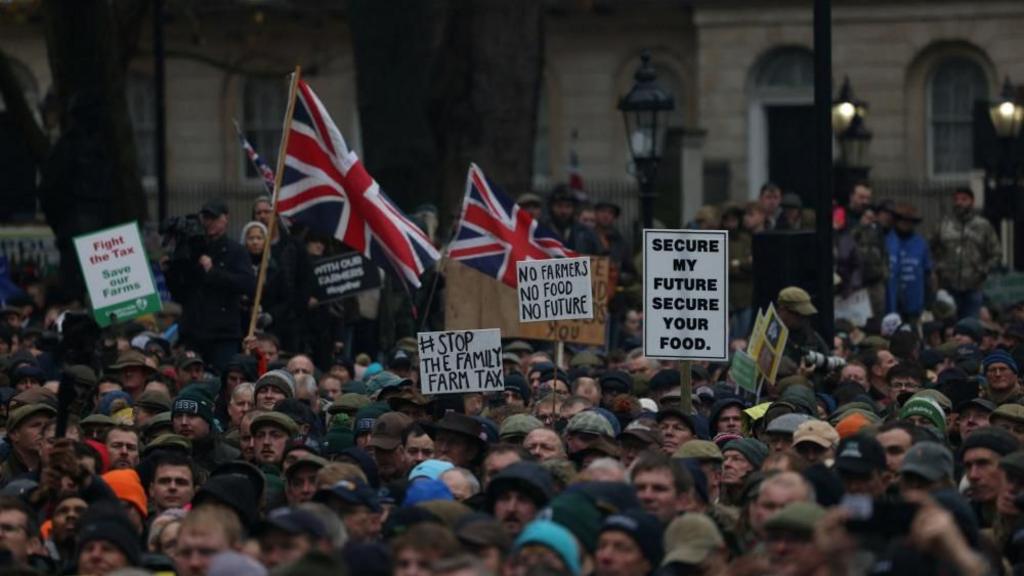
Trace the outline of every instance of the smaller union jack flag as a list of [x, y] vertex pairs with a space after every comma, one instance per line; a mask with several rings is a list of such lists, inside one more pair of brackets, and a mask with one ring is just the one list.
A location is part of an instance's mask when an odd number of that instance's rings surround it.
[[517, 285], [516, 262], [523, 260], [536, 260], [579, 256], [575, 252], [566, 248], [555, 233], [535, 220], [509, 197], [489, 183], [481, 170], [475, 164], [471, 164], [468, 175], [461, 219], [456, 237], [449, 249], [449, 258], [459, 261], [495, 278], [512, 287]]
[[259, 173], [264, 184], [269, 193], [273, 196], [275, 183], [275, 175], [273, 170], [255, 150], [240, 128], [238, 123], [234, 120], [234, 125], [241, 145], [251, 163], [256, 171]]

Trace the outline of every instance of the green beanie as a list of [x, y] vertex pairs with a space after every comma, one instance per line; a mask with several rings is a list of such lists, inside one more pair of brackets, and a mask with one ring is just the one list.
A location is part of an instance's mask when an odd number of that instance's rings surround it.
[[355, 436], [352, 427], [352, 422], [348, 415], [344, 414], [337, 414], [331, 421], [331, 425], [324, 437], [323, 446], [323, 452], [325, 456], [339, 454], [346, 449], [355, 446]]
[[902, 408], [899, 413], [899, 419], [905, 420], [912, 416], [919, 416], [924, 418], [928, 421], [945, 436], [946, 430], [946, 425], [945, 416], [941, 408], [938, 403], [928, 398], [922, 397], [911, 397]]
[[210, 426], [211, 431], [215, 429], [214, 418], [214, 401], [208, 389], [204, 386], [200, 384], [192, 384], [181, 390], [175, 398], [172, 408], [171, 415], [173, 419], [179, 414], [192, 414], [200, 416]]

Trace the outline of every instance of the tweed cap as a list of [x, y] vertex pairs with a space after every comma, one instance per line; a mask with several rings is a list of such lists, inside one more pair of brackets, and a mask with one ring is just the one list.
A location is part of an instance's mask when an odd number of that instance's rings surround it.
[[543, 423], [534, 416], [527, 414], [515, 414], [505, 419], [500, 427], [499, 436], [502, 441], [518, 436], [521, 437], [526, 435], [533, 430], [539, 428], [543, 427]]
[[712, 461], [721, 463], [725, 460], [721, 450], [717, 444], [711, 441], [694, 439], [681, 444], [673, 455], [673, 458], [691, 458], [703, 461]]
[[259, 428], [266, 426], [275, 426], [285, 431], [290, 436], [295, 436], [299, 431], [299, 427], [292, 418], [285, 414], [278, 412], [266, 412], [255, 417], [250, 424], [250, 430], [254, 433]]
[[610, 437], [614, 437], [614, 431], [608, 420], [596, 412], [588, 410], [586, 410], [577, 414], [570, 419], [566, 428], [566, 433], [585, 433], [596, 434]]

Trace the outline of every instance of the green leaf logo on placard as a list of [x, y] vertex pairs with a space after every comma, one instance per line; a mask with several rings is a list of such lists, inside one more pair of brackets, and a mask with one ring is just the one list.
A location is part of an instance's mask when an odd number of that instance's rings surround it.
[[134, 303], [139, 310], [144, 310], [147, 308], [148, 302], [145, 298], [137, 298]]

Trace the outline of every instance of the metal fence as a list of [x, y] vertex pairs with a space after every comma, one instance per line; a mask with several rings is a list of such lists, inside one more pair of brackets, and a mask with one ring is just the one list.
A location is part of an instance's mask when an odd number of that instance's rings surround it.
[[919, 230], [923, 233], [928, 233], [937, 226], [943, 217], [951, 212], [952, 208], [951, 198], [955, 189], [966, 185], [966, 183], [952, 181], [926, 182], [906, 180], [878, 180], [872, 182], [874, 201], [891, 200], [896, 203], [907, 203], [915, 206], [923, 220]]

